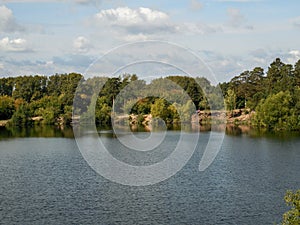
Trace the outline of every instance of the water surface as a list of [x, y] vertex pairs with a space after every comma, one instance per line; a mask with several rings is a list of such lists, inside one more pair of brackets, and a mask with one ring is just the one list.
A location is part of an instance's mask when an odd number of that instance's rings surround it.
[[[48, 128], [50, 132], [28, 130], [18, 135], [9, 131], [0, 130], [0, 220], [2, 224], [273, 224], [280, 221], [283, 212], [287, 210], [283, 198], [287, 189], [300, 189], [300, 138], [294, 135], [274, 135], [260, 136], [255, 133], [245, 135], [238, 132], [233, 135], [229, 132], [225, 137], [221, 150], [212, 165], [202, 173], [197, 170], [205, 146], [201, 143], [185, 167], [173, 177], [158, 184], [141, 187], [124, 186], [107, 180], [92, 170], [82, 157], [70, 130], [66, 129], [62, 131]], [[111, 148], [111, 153], [123, 160], [129, 162], [135, 154]], [[161, 157], [166, 157], [174, 144], [174, 139], [167, 139]], [[117, 146], [117, 139], [102, 133], [111, 146]], [[200, 136], [199, 142], [206, 143], [210, 133], [204, 131]], [[152, 154], [154, 162], [160, 159], [155, 151]], [[138, 155], [134, 159], [136, 163], [144, 158]], [[172, 136], [180, 135], [179, 131], [171, 131]], [[136, 133], [142, 136], [146, 134]]]

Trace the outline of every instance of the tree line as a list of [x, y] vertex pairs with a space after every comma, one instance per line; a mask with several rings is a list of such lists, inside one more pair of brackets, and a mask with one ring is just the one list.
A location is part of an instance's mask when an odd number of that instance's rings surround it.
[[4, 78], [0, 78], [0, 120], [5, 120], [10, 119], [10, 124], [18, 126], [26, 126], [33, 123], [32, 118], [35, 117], [39, 117], [43, 118], [43, 123], [48, 124], [54, 124], [59, 122], [60, 119], [62, 123], [70, 123], [72, 115], [72, 108], [74, 93], [79, 82], [83, 76], [76, 73], [72, 73], [68, 74], [57, 74], [49, 77], [36, 75], [37, 76], [24, 76]]
[[286, 64], [281, 61], [281, 59], [277, 58], [269, 66], [266, 73], [263, 68], [257, 67], [250, 71], [244, 71], [239, 75], [234, 77], [228, 82], [220, 84], [225, 97], [226, 104], [228, 110], [247, 108], [251, 111], [255, 111], [255, 115], [252, 119], [251, 122], [253, 126], [265, 128], [269, 130], [300, 130], [300, 60], [296, 62], [294, 66], [290, 64]]
[[224, 110], [224, 106], [229, 111], [246, 108], [250, 112], [255, 110], [255, 114], [251, 121], [252, 126], [263, 127], [270, 130], [300, 130], [300, 60], [293, 65], [283, 63], [278, 57], [269, 66], [266, 73], [263, 68], [256, 67], [252, 70], [246, 71], [234, 77], [230, 81], [213, 85], [205, 78], [201, 77], [192, 78], [187, 76], [171, 76], [155, 79], [148, 83], [134, 74], [124, 74], [114, 78], [96, 77], [86, 79], [80, 74], [75, 73], [65, 74], [57, 74], [50, 76], [25, 76], [0, 78], [0, 120], [10, 120], [10, 125], [27, 126], [33, 123], [32, 118], [38, 118], [39, 123], [48, 124], [70, 124], [72, 120], [72, 112], [81, 116], [81, 122], [92, 122], [98, 125], [111, 125], [112, 112], [116, 114], [133, 114], [142, 116], [149, 113], [154, 117], [159, 117], [169, 123], [173, 123], [181, 121], [190, 121], [196, 110]]

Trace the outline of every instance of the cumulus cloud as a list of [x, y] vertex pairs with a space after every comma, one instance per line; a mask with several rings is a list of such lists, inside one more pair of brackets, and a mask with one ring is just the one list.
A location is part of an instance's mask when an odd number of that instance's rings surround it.
[[29, 51], [26, 40], [21, 38], [15, 39], [9, 39], [8, 37], [4, 37], [6, 38], [0, 39], [0, 48], [2, 51], [15, 52], [20, 52]]
[[15, 20], [12, 10], [3, 5], [1, 6], [0, 7], [0, 31], [5, 32], [13, 32], [18, 31], [23, 29]]
[[95, 15], [96, 20], [103, 25], [107, 25], [111, 26], [115, 28], [121, 28], [128, 32], [132, 34], [150, 34], [154, 32], [173, 32], [177, 29], [175, 25], [170, 23], [169, 16], [165, 13], [161, 11], [155, 10], [148, 8], [141, 7], [137, 9], [132, 9], [128, 7], [118, 7], [120, 8], [112, 9], [102, 10]]
[[85, 52], [89, 51], [89, 50], [91, 46], [89, 41], [86, 37], [80, 36], [78, 37], [77, 38], [73, 40], [73, 47], [74, 47], [76, 51], [81, 52]]
[[[118, 7], [120, 8], [112, 9], [102, 10], [94, 16], [94, 22], [102, 27], [106, 27], [106, 30], [110, 31], [115, 34], [114, 37], [122, 39], [126, 41], [134, 41], [141, 40], [154, 39], [163, 35], [178, 34], [200, 34], [213, 33], [217, 32], [222, 31], [222, 27], [219, 25], [211, 25], [199, 22], [195, 23], [189, 22], [182, 22], [180, 23], [172, 21], [170, 17], [167, 13], [160, 11], [142, 7], [135, 9], [127, 7]], [[197, 1], [193, 1], [195, 5], [195, 7], [199, 9], [201, 3]]]
[[120, 7], [116, 9], [101, 10], [96, 16], [97, 18], [102, 19], [110, 20], [113, 23], [124, 25], [128, 25], [153, 22], [164, 20], [168, 18], [167, 14], [163, 12], [157, 11], [147, 8], [145, 8], [141, 7], [137, 9], [133, 9], [126, 7]]

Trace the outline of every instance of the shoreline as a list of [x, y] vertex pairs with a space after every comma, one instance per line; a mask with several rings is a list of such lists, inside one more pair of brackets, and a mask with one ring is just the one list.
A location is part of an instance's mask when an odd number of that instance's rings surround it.
[[[220, 122], [228, 124], [243, 125], [251, 125], [251, 118], [254, 114], [254, 112], [250, 112], [246, 109], [236, 109], [238, 110], [228, 111], [223, 110], [217, 111], [207, 111], [203, 110], [203, 111], [198, 110], [198, 119], [192, 118], [191, 119], [191, 124], [194, 124], [197, 120], [199, 121], [199, 125], [206, 125], [211, 124], [212, 126], [212, 121], [216, 122]], [[119, 118], [115, 118], [117, 121], [128, 120], [131, 125], [135, 125], [139, 123], [138, 119], [138, 115], [128, 115], [124, 116], [124, 115]], [[147, 125], [151, 123], [152, 122], [152, 118], [151, 114], [147, 115], [142, 115], [144, 116], [144, 120], [142, 121], [142, 125]], [[9, 120], [0, 120], [0, 127], [5, 127], [9, 122]], [[72, 119], [71, 125], [73, 124], [77, 124], [79, 119], [78, 117]], [[40, 117], [33, 117], [32, 120], [35, 121], [40, 121], [43, 119]]]
[[0, 120], [0, 127], [5, 127], [9, 121], [10, 120]]
[[[184, 122], [194, 124], [199, 122], [199, 125], [203, 125], [203, 126], [207, 125], [222, 124], [245, 125], [251, 125], [251, 120], [255, 113], [254, 111], [250, 112], [250, 110], [246, 109], [239, 109], [230, 111], [220, 110], [207, 111], [203, 110], [199, 111], [196, 112], [198, 113], [193, 115], [190, 122]], [[123, 121], [123, 122], [129, 118], [130, 124], [132, 125], [136, 125], [140, 123], [145, 126], [146, 126], [152, 123], [152, 116], [151, 114], [143, 115], [144, 118], [142, 122], [138, 120], [138, 115], [132, 115], [134, 114], [130, 115], [122, 116], [115, 118], [115, 120], [117, 123], [121, 121]], [[170, 124], [174, 124], [174, 121], [173, 123]]]

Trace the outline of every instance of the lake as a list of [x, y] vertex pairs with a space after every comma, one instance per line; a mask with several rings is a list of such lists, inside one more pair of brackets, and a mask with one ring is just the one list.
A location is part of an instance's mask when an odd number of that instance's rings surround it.
[[[300, 136], [296, 134], [263, 134], [253, 131], [244, 132], [240, 129], [227, 130], [219, 153], [211, 165], [201, 173], [198, 168], [203, 151], [211, 132], [200, 132], [199, 144], [192, 156], [181, 170], [170, 178], [156, 184], [145, 186], [129, 186], [113, 182], [103, 177], [94, 171], [84, 159], [78, 148], [71, 129], [66, 128], [62, 130], [48, 127], [38, 127], [22, 130], [0, 128], [0, 224], [206, 224], [272, 224], [281, 222], [282, 215], [287, 209], [283, 198], [287, 189], [300, 189]], [[174, 139], [180, 135], [179, 131], [167, 131], [165, 140], [160, 151], [132, 153], [122, 148], [117, 138], [109, 132], [100, 132], [99, 136], [109, 145], [113, 156], [129, 163], [146, 163], [145, 159], [152, 157], [147, 163], [154, 163], [166, 157], [171, 153], [174, 146]], [[136, 132], [136, 137], [144, 138], [148, 134], [144, 132]]]

